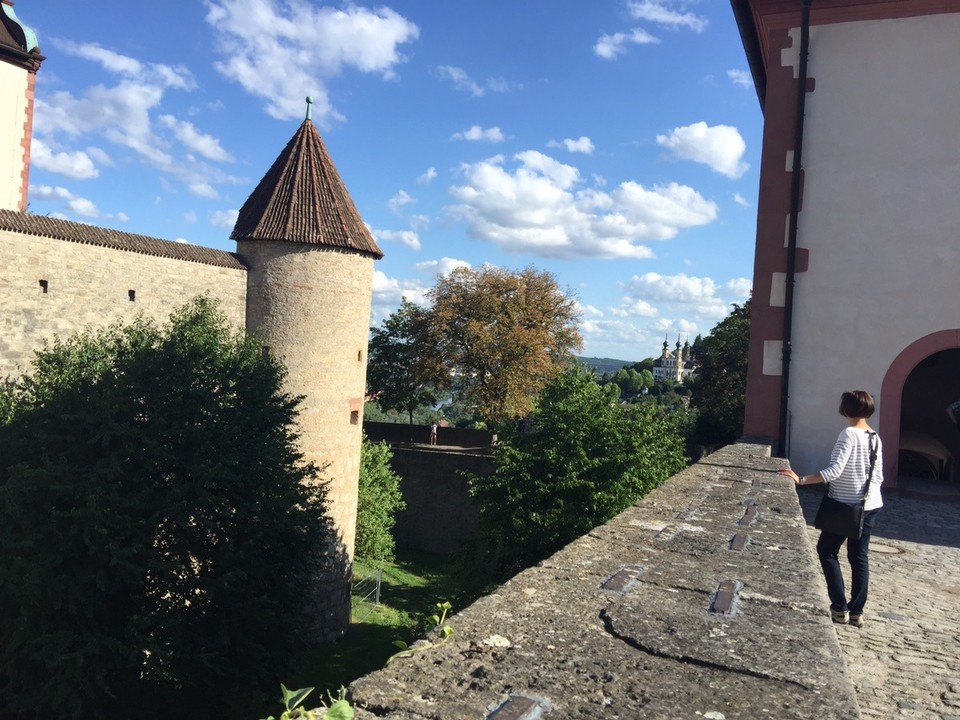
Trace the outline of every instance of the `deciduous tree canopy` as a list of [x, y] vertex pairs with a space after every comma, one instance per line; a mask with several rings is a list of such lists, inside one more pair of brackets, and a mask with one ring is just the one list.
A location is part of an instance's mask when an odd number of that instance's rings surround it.
[[480, 509], [480, 535], [477, 544], [487, 554], [484, 559], [496, 574], [513, 572], [534, 563], [617, 514], [657, 485], [686, 466], [682, 436], [665, 414], [652, 404], [631, 406], [629, 414], [616, 404], [617, 388], [611, 384], [600, 387], [589, 370], [575, 364], [553, 380], [545, 389], [524, 431], [505, 435], [495, 447], [495, 472], [488, 477], [473, 476], [470, 487]]
[[743, 432], [750, 321], [750, 300], [742, 306], [734, 304], [731, 314], [715, 326], [704, 340], [696, 357], [698, 362], [697, 378], [692, 385], [692, 402], [699, 411], [696, 433], [698, 441], [704, 445], [722, 445], [735, 441]]
[[367, 387], [383, 411], [394, 410], [406, 412], [412, 425], [414, 411], [421, 407], [435, 404], [442, 390], [450, 386], [451, 378], [449, 367], [444, 367], [435, 353], [429, 352], [429, 318], [426, 311], [403, 299], [400, 308], [384, 321], [381, 328], [372, 328], [368, 354]]
[[488, 266], [478, 269], [459, 268], [439, 280], [430, 293], [429, 330], [431, 351], [456, 375], [456, 382], [466, 400], [475, 406], [480, 416], [493, 424], [530, 412], [540, 390], [562, 370], [583, 343], [576, 324], [580, 316], [577, 301], [558, 286], [552, 274], [529, 267], [518, 273]]

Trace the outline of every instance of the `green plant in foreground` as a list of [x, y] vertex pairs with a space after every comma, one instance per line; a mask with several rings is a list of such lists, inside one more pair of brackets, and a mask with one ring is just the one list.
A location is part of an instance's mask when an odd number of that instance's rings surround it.
[[409, 647], [408, 644], [401, 640], [394, 641], [394, 645], [400, 648], [400, 652], [393, 655], [387, 660], [386, 665], [394, 660], [403, 657], [412, 657], [415, 652], [423, 652], [437, 647], [441, 645], [445, 642], [453, 635], [454, 631], [451, 626], [445, 623], [446, 616], [452, 607], [450, 603], [445, 601], [441, 603], [436, 603], [437, 613], [430, 616], [429, 620], [440, 635], [440, 639], [435, 642], [415, 647]]
[[[285, 708], [284, 712], [278, 717], [270, 716], [265, 720], [313, 720], [319, 717], [318, 710], [309, 710], [299, 707], [314, 689], [313, 687], [289, 690], [281, 683], [282, 696], [281, 701]], [[328, 707], [323, 703], [327, 710], [325, 717], [328, 720], [352, 720], [354, 716], [354, 711], [345, 697], [346, 688], [340, 687], [336, 700], [328, 690], [328, 697], [331, 703]]]

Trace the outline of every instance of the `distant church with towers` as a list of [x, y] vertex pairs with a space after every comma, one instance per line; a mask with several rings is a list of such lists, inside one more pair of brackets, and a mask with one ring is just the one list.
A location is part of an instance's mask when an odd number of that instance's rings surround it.
[[682, 346], [678, 337], [674, 351], [670, 351], [666, 336], [662, 348], [662, 354], [654, 360], [652, 372], [655, 382], [671, 381], [675, 383], [682, 383], [695, 374], [695, 365], [691, 345], [687, 340]]
[[304, 397], [298, 422], [305, 459], [326, 467], [330, 507], [340, 546], [318, 593], [317, 639], [339, 638], [349, 625], [351, 572], [355, 533], [365, 377], [374, 262], [384, 256], [363, 222], [309, 114], [242, 207], [231, 237], [238, 244], [234, 253], [27, 213], [35, 80], [44, 60], [35, 35], [16, 15], [7, 0], [0, 0], [0, 378], [15, 378], [29, 369], [34, 350], [53, 337], [142, 316], [162, 321], [192, 297], [203, 294], [215, 299], [233, 327], [255, 333], [287, 367], [286, 391]]

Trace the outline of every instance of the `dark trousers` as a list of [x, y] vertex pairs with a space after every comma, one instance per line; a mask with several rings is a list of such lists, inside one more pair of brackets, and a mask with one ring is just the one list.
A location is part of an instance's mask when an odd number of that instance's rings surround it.
[[[817, 546], [817, 552], [826, 582], [832, 610], [849, 612], [854, 615], [861, 614], [867, 599], [869, 580], [869, 560], [868, 555], [870, 539], [874, 525], [881, 507], [864, 513], [863, 531], [859, 539], [848, 538], [843, 535], [822, 531]], [[847, 556], [851, 569], [851, 597], [848, 604], [845, 594], [844, 581], [838, 557], [839, 551], [845, 540], [847, 544]]]

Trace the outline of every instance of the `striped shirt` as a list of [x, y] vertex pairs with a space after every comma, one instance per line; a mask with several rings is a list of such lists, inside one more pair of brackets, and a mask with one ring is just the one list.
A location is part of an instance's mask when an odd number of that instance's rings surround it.
[[877, 434], [864, 430], [847, 427], [839, 435], [831, 455], [830, 465], [819, 472], [827, 484], [830, 497], [850, 505], [859, 504], [862, 490], [868, 475], [870, 463], [869, 439], [872, 435], [875, 439], [877, 455], [865, 506], [865, 510], [877, 509], [883, 505], [880, 489], [883, 479], [882, 445]]

